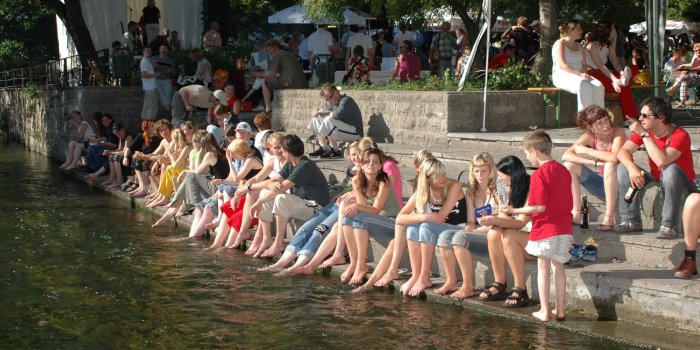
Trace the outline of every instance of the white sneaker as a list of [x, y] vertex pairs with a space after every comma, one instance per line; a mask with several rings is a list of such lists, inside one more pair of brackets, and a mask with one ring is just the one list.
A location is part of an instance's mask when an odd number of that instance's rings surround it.
[[256, 107], [252, 109], [252, 111], [257, 112], [259, 112], [264, 111], [264, 107], [260, 105], [256, 106]]
[[630, 68], [627, 66], [626, 66], [621, 73], [621, 87], [628, 86], [630, 82], [631, 74], [632, 74]]

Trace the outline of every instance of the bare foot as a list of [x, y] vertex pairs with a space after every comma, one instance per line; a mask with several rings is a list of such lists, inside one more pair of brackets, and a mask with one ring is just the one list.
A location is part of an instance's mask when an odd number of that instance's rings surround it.
[[535, 312], [532, 313], [532, 316], [544, 322], [549, 321], [549, 315], [547, 311], [548, 310], [540, 309], [539, 311]]
[[273, 276], [278, 277], [283, 277], [292, 275], [292, 271], [291, 271], [288, 269], [283, 269], [273, 274]]
[[444, 295], [457, 290], [456, 287], [456, 283], [454, 282], [447, 282], [442, 286], [434, 290], [437, 294]]
[[319, 267], [320, 268], [326, 268], [338, 265], [342, 265], [346, 263], [346, 259], [342, 256], [338, 257], [334, 255], [333, 255], [322, 263]]
[[554, 308], [551, 312], [555, 319], [555, 320], [559, 322], [567, 320], [566, 319], [566, 313], [564, 312], [563, 311], [560, 315], [559, 312], [555, 309]]
[[307, 265], [304, 266], [296, 268], [290, 272], [294, 275], [303, 275], [301, 274], [310, 275], [315, 274], [316, 270], [313, 266]]
[[412, 276], [411, 278], [400, 287], [400, 292], [405, 295], [407, 295], [410, 290], [411, 290], [413, 286], [416, 282], [418, 278], [418, 276]]
[[473, 287], [464, 287], [464, 286], [458, 290], [450, 295], [450, 297], [457, 299], [464, 299], [474, 297], [477, 295], [473, 290]]
[[281, 268], [277, 266], [275, 265], [277, 264], [273, 264], [260, 268], [259, 268], [256, 270], [260, 272], [269, 271], [277, 271], [281, 270]]
[[151, 225], [151, 228], [154, 228], [162, 226], [166, 223], [168, 219], [166, 218], [160, 218], [160, 219], [155, 222], [155, 223]]
[[261, 257], [262, 254], [266, 252], [266, 250], [275, 242], [271, 239], [269, 239], [265, 240], [265, 238], [258, 248], [253, 254], [253, 257], [258, 258], [256, 257]]
[[352, 277], [349, 282], [350, 285], [357, 285], [361, 284], [366, 275], [368, 271], [368, 269], [366, 265], [363, 267], [357, 267]]
[[261, 256], [266, 258], [269, 257], [274, 257], [283, 252], [285, 248], [284, 244], [280, 245], [274, 245], [274, 244], [268, 248]]
[[352, 290], [352, 293], [363, 293], [369, 290], [372, 286], [369, 284], [365, 284]]
[[426, 289], [432, 286], [432, 282], [429, 281], [425, 282], [427, 281], [418, 280], [413, 286], [410, 290], [408, 294], [411, 296], [415, 297], [420, 295]]
[[240, 233], [233, 244], [226, 247], [231, 249], [235, 248], [238, 248], [244, 241], [249, 239], [253, 237], [252, 236], [247, 230]]
[[340, 278], [341, 282], [346, 283], [348, 283], [351, 278], [352, 278], [354, 271], [354, 267], [349, 267], [341, 274]]
[[217, 228], [217, 227], [219, 224], [219, 219], [215, 219], [215, 220], [205, 225], [205, 228], [211, 230]]
[[393, 271], [387, 271], [383, 277], [374, 284], [375, 287], [384, 287], [389, 285], [392, 281], [398, 279], [399, 277], [399, 273], [395, 270]]
[[157, 200], [148, 204], [147, 207], [149, 208], [153, 208], [167, 204], [169, 200], [168, 198], [164, 198], [161, 200]]

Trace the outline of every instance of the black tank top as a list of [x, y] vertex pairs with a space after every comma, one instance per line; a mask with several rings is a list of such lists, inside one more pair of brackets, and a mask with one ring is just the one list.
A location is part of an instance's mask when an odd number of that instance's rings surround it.
[[229, 164], [228, 160], [224, 157], [219, 157], [214, 165], [215, 166], [210, 166], [210, 174], [212, 174], [213, 178], [219, 179], [223, 179], [227, 178], [230, 171]]
[[[463, 197], [456, 203], [454, 208], [449, 213], [446, 219], [445, 223], [455, 225], [463, 224], [467, 222], [467, 206], [466, 199], [467, 198]], [[440, 211], [443, 205], [432, 204], [428, 203], [428, 206], [431, 212], [436, 213]]]
[[[248, 173], [244, 178], [246, 180], [248, 180], [256, 176], [262, 169], [262, 168], [258, 169], [251, 169]], [[260, 163], [262, 164], [262, 161], [257, 157], [252, 157]]]

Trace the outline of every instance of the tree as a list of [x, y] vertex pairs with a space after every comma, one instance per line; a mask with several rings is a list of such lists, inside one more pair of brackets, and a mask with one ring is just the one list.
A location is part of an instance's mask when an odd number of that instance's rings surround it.
[[55, 35], [51, 35], [55, 30], [55, 17], [52, 12], [36, 0], [1, 0], [0, 5], [0, 52], [0, 69], [8, 69], [38, 64], [49, 59], [55, 59], [57, 55], [57, 45]]
[[556, 0], [539, 0], [540, 16], [539, 15], [540, 26], [540, 47], [537, 58], [533, 66], [533, 72], [543, 74], [550, 72], [553, 63], [551, 49], [556, 37], [558, 37], [557, 22], [557, 15]]
[[84, 20], [80, 0], [64, 0], [64, 3], [60, 0], [40, 0], [45, 6], [54, 11], [57, 16], [61, 19], [74, 43], [83, 67], [88, 67], [88, 59], [92, 58], [92, 54], [96, 51], [88, 28]]

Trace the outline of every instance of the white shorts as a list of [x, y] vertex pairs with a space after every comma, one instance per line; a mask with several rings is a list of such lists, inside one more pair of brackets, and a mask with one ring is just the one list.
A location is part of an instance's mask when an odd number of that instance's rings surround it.
[[317, 134], [328, 137], [331, 139], [343, 142], [350, 142], [358, 140], [360, 137], [354, 126], [345, 123], [337, 119], [333, 118], [332, 114], [324, 118], [318, 117], [312, 117], [308, 127], [308, 129]]
[[528, 254], [538, 257], [550, 258], [551, 259], [561, 263], [565, 263], [569, 261], [571, 257], [569, 252], [572, 246], [573, 240], [573, 235], [567, 234], [565, 235], [559, 235], [536, 241], [528, 241], [525, 250]]

